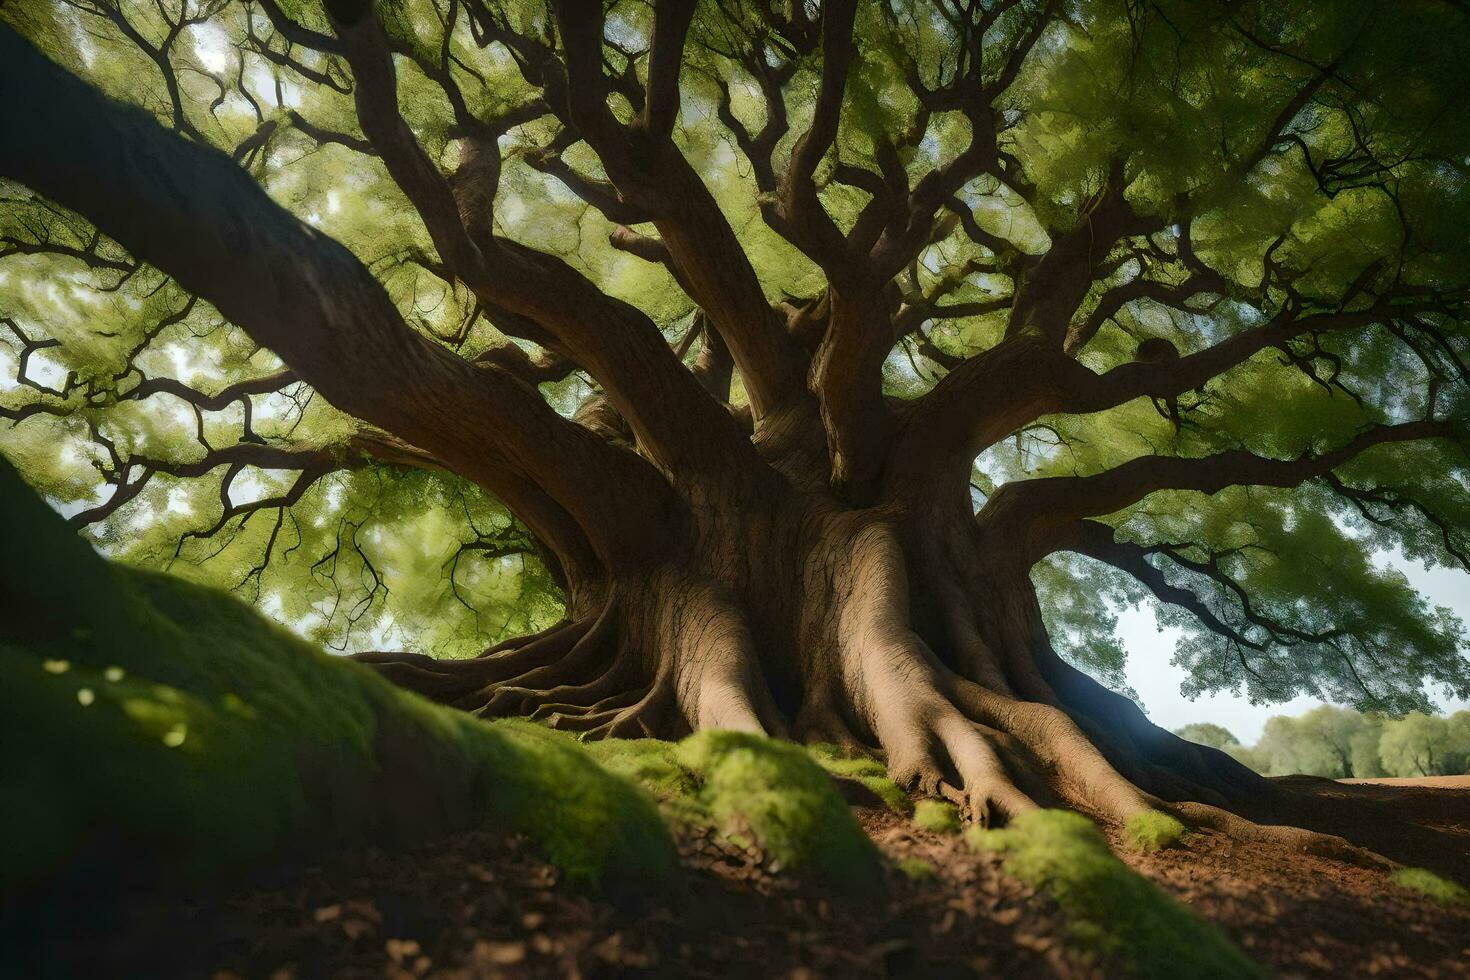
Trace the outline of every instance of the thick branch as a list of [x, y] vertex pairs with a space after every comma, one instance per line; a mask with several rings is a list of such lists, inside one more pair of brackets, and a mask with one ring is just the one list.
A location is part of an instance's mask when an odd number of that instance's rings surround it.
[[1057, 547], [1058, 535], [1079, 518], [1113, 513], [1159, 490], [1189, 490], [1212, 494], [1234, 485], [1253, 485], [1289, 488], [1325, 475], [1371, 447], [1395, 442], [1453, 437], [1455, 431], [1449, 423], [1428, 420], [1372, 427], [1336, 449], [1291, 460], [1275, 460], [1238, 449], [1200, 458], [1144, 456], [1092, 476], [1043, 478], [1007, 484], [995, 492], [977, 517], [984, 526], [1004, 527], [1018, 536], [1029, 554], [1038, 557]]
[[359, 83], [355, 92], [360, 122], [394, 178], [418, 210], [451, 274], [464, 281], [484, 304], [508, 311], [555, 336], [564, 351], [601, 383], [618, 412], [632, 425], [641, 449], [672, 471], [724, 468], [755, 455], [726, 412], [705, 393], [670, 352], [655, 324], [638, 310], [606, 295], [565, 261], [489, 234], [488, 202], [481, 202], [476, 225], [487, 232], [472, 238], [462, 222], [458, 204], [448, 182], [425, 153], [399, 112], [391, 59], [382, 29], [366, 6], [333, 19]]
[[[10, 95], [0, 109], [0, 127], [28, 137], [0, 144], [0, 171], [82, 214], [137, 256], [162, 268], [270, 347], [297, 373], [338, 407], [422, 447], [517, 508], [511, 480], [535, 484], [576, 518], [606, 561], [621, 560], [644, 543], [626, 531], [631, 510], [644, 512], [644, 521], [666, 520], [672, 502], [663, 479], [636, 457], [613, 449], [552, 411], [531, 389], [494, 369], [476, 368], [418, 336], [405, 326], [388, 297], [350, 252], [284, 211], [225, 157], [166, 132], [143, 112], [117, 105], [46, 60], [8, 28], [0, 28], [0, 74]], [[601, 472], [630, 494], [613, 501], [588, 477]]]
[[[801, 398], [805, 358], [781, 326], [737, 237], [706, 186], [662, 128], [650, 124], [625, 128], [611, 115], [606, 103], [608, 84], [603, 72], [601, 17], [589, 16], [581, 5], [555, 4], [566, 54], [571, 122], [602, 159], [605, 169], [624, 200], [646, 211], [657, 228], [684, 285], [724, 338], [739, 368], [757, 419]], [[677, 16], [666, 12], [662, 17], [664, 38], [655, 43], [671, 48], [673, 36], [682, 39]], [[654, 80], [665, 89], [659, 101], [677, 92], [671, 68]], [[655, 112], [653, 100], [646, 111]]]

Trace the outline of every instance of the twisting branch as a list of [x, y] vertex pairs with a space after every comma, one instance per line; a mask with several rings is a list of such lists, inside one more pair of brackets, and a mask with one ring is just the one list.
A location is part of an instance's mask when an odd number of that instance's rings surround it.
[[655, 46], [665, 52], [657, 59], [660, 70], [650, 82], [661, 90], [657, 100], [650, 100], [634, 126], [623, 127], [606, 106], [609, 83], [603, 71], [603, 35], [601, 17], [589, 15], [581, 4], [554, 3], [566, 56], [567, 116], [565, 120], [598, 154], [622, 201], [645, 213], [658, 230], [684, 285], [724, 338], [740, 370], [757, 419], [803, 398], [805, 359], [799, 347], [785, 334], [738, 239], [707, 187], [674, 144], [667, 129], [678, 94], [676, 64], [670, 59], [676, 45], [681, 53], [689, 16], [678, 11], [687, 4], [663, 4], [655, 13]]
[[[647, 521], [664, 520], [672, 503], [665, 483], [650, 466], [556, 415], [532, 390], [493, 369], [476, 368], [409, 331], [380, 287], [346, 249], [287, 214], [224, 156], [178, 139], [137, 110], [117, 106], [46, 60], [7, 28], [0, 28], [0, 76], [12, 95], [0, 110], [0, 125], [30, 137], [0, 146], [0, 172], [81, 213], [141, 259], [158, 265], [272, 349], [331, 403], [428, 450], [458, 472], [500, 496], [514, 510], [524, 502], [518, 488], [533, 484], [571, 515], [606, 562], [649, 545], [621, 532], [629, 518], [627, 502], [613, 506], [588, 475], [598, 472], [641, 489], [633, 498]], [[526, 521], [548, 540], [572, 540]], [[196, 189], [186, 201], [171, 190], [182, 185]]]
[[393, 176], [416, 207], [451, 275], [465, 282], [486, 306], [515, 315], [506, 323], [534, 324], [537, 334], [526, 338], [544, 344], [546, 331], [602, 385], [619, 413], [633, 426], [640, 447], [666, 468], [692, 471], [727, 467], [750, 456], [752, 451], [721, 407], [710, 399], [668, 349], [658, 328], [641, 312], [608, 296], [563, 260], [488, 234], [488, 196], [478, 194], [473, 203], [480, 235], [472, 237], [461, 218], [461, 206], [449, 184], [423, 150], [399, 112], [391, 57], [383, 31], [367, 3], [342, 3], [332, 10], [333, 20], [358, 83], [355, 92], [359, 120]]
[[1212, 494], [1231, 486], [1247, 484], [1290, 488], [1323, 476], [1372, 447], [1396, 442], [1455, 437], [1455, 428], [1448, 423], [1428, 420], [1371, 427], [1336, 449], [1288, 460], [1271, 459], [1238, 449], [1200, 458], [1144, 456], [1092, 476], [1043, 478], [1006, 484], [991, 496], [977, 518], [984, 527], [1005, 527], [1019, 536], [1018, 547], [1037, 558], [1056, 548], [1059, 535], [1076, 519], [1113, 513], [1159, 490], [1189, 490]]
[[[1146, 559], [1152, 554], [1161, 553], [1161, 549], [1149, 548], [1128, 541], [1116, 540], [1114, 528], [1096, 521], [1082, 520], [1073, 523], [1058, 533], [1058, 550], [1067, 550], [1101, 561], [1129, 574], [1148, 589], [1159, 600], [1179, 607], [1193, 614], [1205, 627], [1225, 639], [1236, 648], [1261, 651], [1265, 646], [1251, 639], [1223, 621], [1197, 594], [1188, 589], [1170, 583], [1164, 572]], [[1249, 672], [1254, 673], [1242, 655], [1241, 664]]]

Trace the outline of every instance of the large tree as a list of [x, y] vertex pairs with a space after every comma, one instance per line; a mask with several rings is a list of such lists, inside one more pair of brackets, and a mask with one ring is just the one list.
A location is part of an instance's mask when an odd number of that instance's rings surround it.
[[[1150, 594], [1187, 634], [1176, 654], [1194, 689], [1242, 688], [1259, 700], [1309, 692], [1383, 711], [1424, 706], [1426, 679], [1470, 695], [1463, 629], [1375, 556], [1392, 547], [1417, 560], [1470, 567], [1466, 362], [1470, 355], [1470, 16], [1448, 0], [1313, 3], [1102, 0], [548, 0], [12, 0], [0, 8], [0, 174], [9, 179], [0, 234], [0, 287], [14, 382], [4, 394], [5, 446], [37, 485], [114, 554], [228, 582], [331, 640], [413, 649], [357, 654], [403, 686], [484, 715], [524, 713], [588, 735], [670, 735], [715, 726], [870, 746], [906, 785], [963, 799], [981, 821], [1060, 801], [1121, 821], [1160, 806], [1196, 823], [1239, 828], [1221, 809], [1264, 785], [1226, 755], [1158, 730], [1120, 695], [1115, 607]], [[468, 636], [519, 633], [457, 658]]]

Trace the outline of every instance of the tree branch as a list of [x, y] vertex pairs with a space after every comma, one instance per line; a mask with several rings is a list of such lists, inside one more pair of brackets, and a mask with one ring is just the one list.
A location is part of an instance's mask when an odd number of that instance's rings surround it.
[[[7, 27], [0, 27], [0, 76], [11, 96], [0, 105], [0, 127], [29, 137], [0, 144], [0, 171], [82, 214], [138, 257], [162, 268], [269, 347], [334, 405], [426, 449], [456, 471], [495, 493], [518, 513], [515, 487], [522, 482], [540, 487], [582, 527], [605, 562], [616, 563], [649, 546], [646, 535], [629, 532], [630, 508], [652, 522], [667, 520], [673, 502], [666, 484], [650, 466], [556, 415], [532, 390], [497, 369], [472, 366], [408, 330], [383, 290], [345, 248], [286, 213], [227, 158], [169, 135], [144, 113], [112, 103], [38, 54]], [[615, 501], [588, 478], [594, 472], [629, 491]]]
[[1275, 460], [1238, 449], [1198, 458], [1143, 456], [1092, 476], [1043, 478], [1006, 484], [993, 494], [976, 518], [984, 525], [1015, 534], [1027, 554], [1038, 557], [1055, 548], [1059, 535], [1077, 519], [1114, 513], [1160, 490], [1189, 490], [1212, 494], [1236, 484], [1290, 488], [1326, 474], [1373, 446], [1413, 440], [1455, 437], [1455, 428], [1446, 422], [1427, 420], [1377, 426], [1366, 430], [1336, 449], [1291, 460]]

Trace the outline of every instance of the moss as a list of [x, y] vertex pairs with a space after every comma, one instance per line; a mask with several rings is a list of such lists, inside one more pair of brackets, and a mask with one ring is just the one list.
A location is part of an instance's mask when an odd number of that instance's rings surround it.
[[1134, 849], [1146, 852], [1154, 852], [1172, 846], [1182, 838], [1186, 831], [1185, 826], [1172, 816], [1153, 810], [1148, 810], [1135, 815], [1126, 822], [1124, 830], [1126, 838]]
[[607, 739], [584, 743], [585, 750], [605, 768], [640, 785], [657, 799], [667, 818], [679, 824], [708, 825], [712, 822], [709, 812], [699, 799], [700, 779], [677, 759], [678, 743], [653, 739]]
[[[574, 743], [522, 725], [488, 724], [397, 689], [366, 667], [325, 653], [266, 621], [229, 596], [169, 577], [107, 564], [26, 489], [8, 466], [0, 465], [0, 536], [10, 547], [0, 574], [0, 840], [0, 893], [64, 872], [85, 877], [90, 867], [151, 879], [198, 878], [328, 846], [414, 841], [440, 831], [489, 824], [529, 834], [570, 877], [635, 883], [666, 877], [677, 867], [672, 841], [652, 801], [638, 788], [604, 770]], [[118, 872], [119, 852], [130, 868]]]
[[953, 834], [960, 832], [961, 826], [958, 808], [952, 804], [945, 801], [926, 799], [916, 803], [912, 820], [914, 825], [921, 830], [942, 834]]
[[966, 838], [977, 849], [1001, 852], [1008, 872], [1051, 897], [1069, 919], [1069, 938], [1074, 945], [1122, 961], [1131, 973], [1145, 977], [1245, 978], [1263, 976], [1260, 970], [1229, 943], [1213, 926], [1194, 917], [1187, 909], [1127, 867], [1110, 852], [1102, 835], [1086, 817], [1066, 811], [1044, 810], [1023, 814], [1002, 830], [985, 830], [972, 826]]
[[1408, 867], [1394, 872], [1390, 879], [1397, 885], [1423, 894], [1438, 901], [1449, 904], [1470, 904], [1470, 893], [1467, 889], [1424, 868]]
[[800, 746], [750, 734], [725, 731], [702, 731], [678, 744], [674, 758], [700, 781], [696, 799], [714, 825], [729, 836], [750, 835], [772, 865], [842, 886], [867, 887], [881, 880], [880, 854], [855, 820], [827, 775]]
[[933, 878], [937, 873], [934, 865], [925, 860], [917, 858], [902, 858], [897, 863], [898, 869], [911, 880], [920, 881]]
[[841, 747], [827, 743], [815, 743], [807, 746], [808, 752], [825, 770], [834, 776], [855, 781], [882, 800], [886, 807], [896, 813], [904, 813], [908, 807], [908, 796], [886, 773], [886, 767], [880, 762], [869, 757], [848, 755]]

